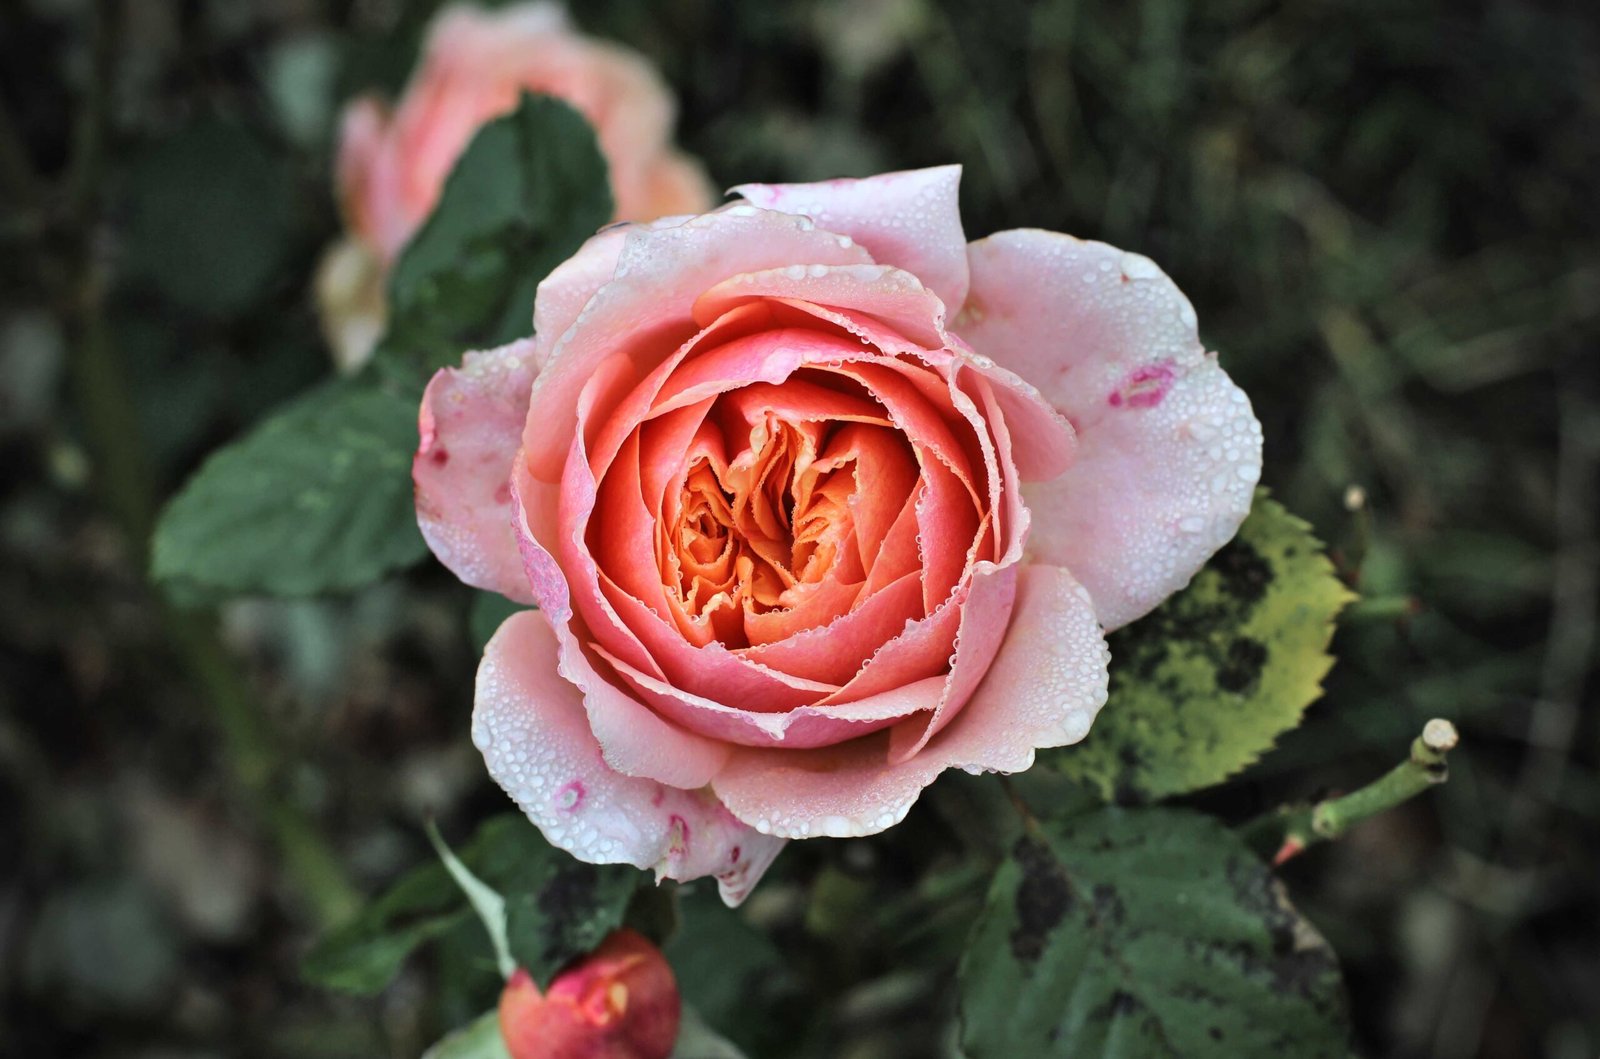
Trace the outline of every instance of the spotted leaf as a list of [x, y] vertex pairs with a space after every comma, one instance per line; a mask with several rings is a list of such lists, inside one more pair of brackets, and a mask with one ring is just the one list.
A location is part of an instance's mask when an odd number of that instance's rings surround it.
[[1236, 538], [1220, 550], [1187, 587], [1143, 619], [1110, 635], [1111, 679], [1108, 702], [1084, 743], [1041, 755], [1047, 764], [1120, 804], [1140, 803], [1215, 785], [1257, 759], [1284, 732], [1297, 725], [1333, 661], [1327, 651], [1339, 610], [1354, 597], [1337, 578], [1310, 527], [1261, 492]]

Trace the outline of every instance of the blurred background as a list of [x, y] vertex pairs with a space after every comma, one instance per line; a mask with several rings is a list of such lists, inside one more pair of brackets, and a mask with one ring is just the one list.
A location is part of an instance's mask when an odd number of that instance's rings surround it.
[[[1366, 598], [1341, 622], [1338, 665], [1304, 726], [1235, 784], [1192, 800], [1229, 818], [1365, 782], [1395, 762], [1428, 716], [1452, 717], [1465, 735], [1447, 785], [1286, 867], [1291, 894], [1342, 955], [1361, 1055], [1589, 1059], [1600, 1053], [1600, 714], [1594, 699], [1600, 476], [1600, 19], [1591, 0], [1043, 0], [820, 0], [779, 5], [710, 0], [598, 0], [576, 6], [577, 23], [651, 56], [681, 99], [679, 141], [725, 186], [748, 180], [809, 179], [959, 161], [968, 236], [1021, 225], [1056, 229], [1142, 251], [1160, 263], [1197, 305], [1203, 338], [1252, 397], [1267, 434], [1265, 484], [1316, 527]], [[434, 4], [362, 0], [0, 0], [0, 1056], [411, 1056], [494, 996], [460, 967], [471, 937], [414, 960], [398, 984], [372, 1002], [327, 995], [299, 983], [297, 961], [318, 928], [428, 854], [419, 821], [434, 811], [453, 837], [505, 806], [468, 741], [473, 644], [466, 591], [434, 564], [349, 598], [238, 602], [214, 614], [167, 610], [144, 583], [145, 539], [154, 509], [214, 447], [332, 370], [309, 297], [314, 263], [340, 230], [329, 165], [340, 102], [364, 88], [398, 92]], [[793, 846], [741, 918], [688, 893], [688, 933], [672, 950], [687, 996], [754, 1057], [940, 1055], [961, 903], [941, 933], [880, 912], [926, 848], [948, 839], [945, 790], [879, 839]]]

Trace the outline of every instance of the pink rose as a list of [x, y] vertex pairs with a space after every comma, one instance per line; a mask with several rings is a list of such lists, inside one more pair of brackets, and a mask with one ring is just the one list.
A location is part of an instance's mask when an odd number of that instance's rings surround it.
[[575, 33], [558, 4], [534, 1], [490, 11], [461, 4], [444, 9], [431, 25], [421, 63], [394, 111], [371, 95], [352, 102], [344, 116], [336, 165], [339, 199], [354, 240], [335, 248], [325, 262], [317, 284], [327, 331], [341, 362], [353, 367], [366, 357], [382, 328], [381, 282], [385, 271], [431, 212], [454, 165], [480, 126], [513, 110], [524, 90], [554, 95], [573, 105], [595, 127], [601, 150], [607, 159], [618, 220], [648, 220], [668, 214], [698, 213], [714, 200], [702, 167], [670, 145], [675, 106], [669, 91], [646, 61], [633, 51]]
[[896, 823], [942, 770], [1020, 772], [1041, 749], [1080, 741], [1106, 697], [1108, 654], [1102, 632], [1138, 618], [1184, 584], [1245, 518], [1260, 471], [1261, 431], [1247, 400], [1198, 341], [1193, 307], [1147, 258], [1044, 230], [1013, 230], [966, 244], [957, 205], [958, 166], [807, 185], [744, 185], [740, 201], [708, 214], [602, 231], [539, 286], [533, 339], [478, 354], [434, 377], [424, 399], [414, 472], [420, 525], [435, 554], [465, 581], [541, 607], [509, 618], [488, 646], [478, 677], [473, 733], [491, 772], [552, 842], [591, 862], [628, 862], [680, 880], [715, 874], [728, 901], [741, 899], [787, 838], [871, 835]]

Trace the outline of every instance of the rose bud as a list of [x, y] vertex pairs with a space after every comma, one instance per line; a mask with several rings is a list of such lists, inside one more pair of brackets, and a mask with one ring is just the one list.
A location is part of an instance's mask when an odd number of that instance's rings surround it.
[[678, 1034], [682, 1003], [672, 970], [658, 949], [637, 932], [624, 928], [612, 932], [595, 951], [578, 959], [557, 974], [543, 996], [527, 971], [520, 968], [510, 977], [500, 999], [499, 1014], [502, 1035], [513, 1059], [668, 1059]]

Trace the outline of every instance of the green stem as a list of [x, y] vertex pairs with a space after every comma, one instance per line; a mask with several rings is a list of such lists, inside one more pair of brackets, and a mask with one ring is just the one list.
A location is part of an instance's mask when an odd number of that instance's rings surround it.
[[1282, 864], [1315, 843], [1337, 838], [1354, 825], [1397, 806], [1447, 779], [1446, 754], [1458, 744], [1459, 735], [1448, 720], [1432, 719], [1412, 743], [1409, 758], [1372, 783], [1349, 794], [1310, 805], [1284, 807], [1248, 823], [1241, 831], [1247, 842], [1263, 856], [1271, 856], [1273, 865]]

